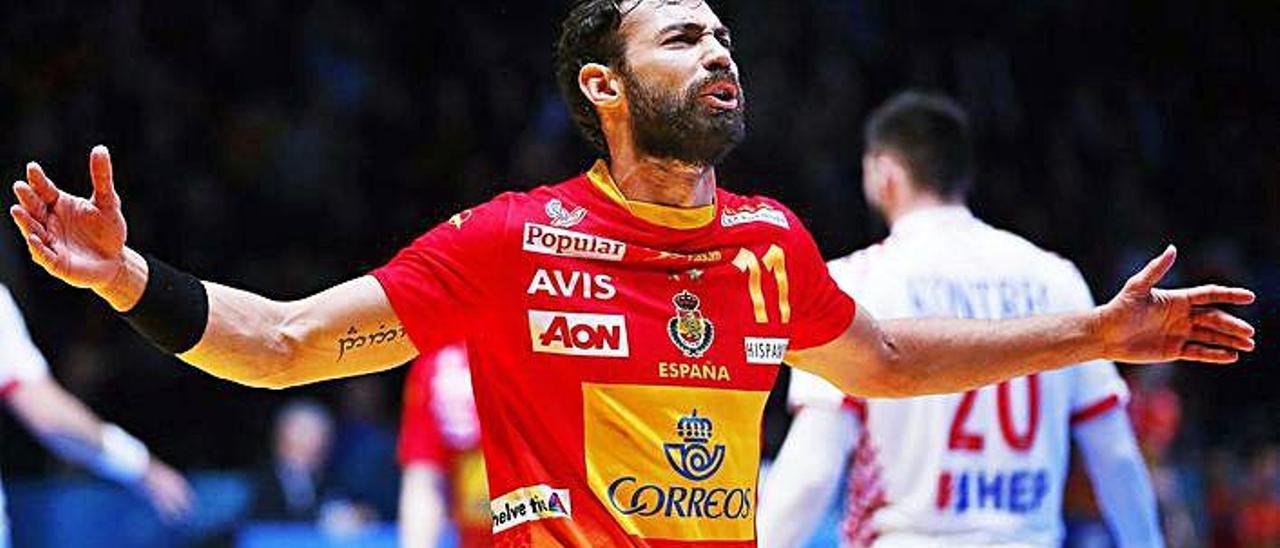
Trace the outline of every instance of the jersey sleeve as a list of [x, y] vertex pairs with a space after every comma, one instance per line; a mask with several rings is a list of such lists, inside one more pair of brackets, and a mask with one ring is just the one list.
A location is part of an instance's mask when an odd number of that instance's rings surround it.
[[446, 458], [446, 451], [438, 422], [433, 414], [431, 381], [434, 373], [434, 356], [423, 356], [415, 360], [405, 384], [400, 434], [397, 453], [399, 462], [402, 467], [412, 464], [425, 463], [442, 467]]
[[[1116, 409], [1122, 409], [1128, 403], [1129, 393], [1127, 386], [1112, 362], [1105, 360], [1096, 360], [1078, 365], [1071, 369], [1071, 421], [1073, 425], [1082, 423]], [[1094, 300], [1088, 286], [1083, 277], [1075, 266], [1067, 262], [1063, 281], [1061, 283], [1057, 312], [1085, 310], [1094, 306]]]
[[793, 328], [789, 349], [798, 350], [820, 346], [833, 340], [845, 331], [852, 323], [857, 310], [854, 300], [840, 289], [832, 278], [812, 236], [799, 219], [792, 212], [786, 211], [791, 225], [792, 242], [788, 251], [794, 259], [789, 259], [793, 312]]
[[403, 249], [387, 264], [371, 273], [382, 285], [392, 306], [410, 338], [420, 350], [434, 348], [465, 337], [465, 331], [474, 324], [500, 282], [507, 219], [513, 198], [513, 194], [504, 194], [481, 206], [463, 211], [431, 230]]
[[0, 285], [0, 396], [6, 396], [21, 383], [42, 379], [48, 376], [48, 368], [46, 360], [31, 340], [20, 310], [7, 289]]

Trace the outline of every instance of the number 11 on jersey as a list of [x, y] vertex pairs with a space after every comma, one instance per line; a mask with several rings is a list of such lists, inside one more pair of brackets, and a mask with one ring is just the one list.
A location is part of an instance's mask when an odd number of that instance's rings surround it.
[[782, 323], [789, 323], [791, 314], [789, 299], [789, 284], [786, 267], [785, 251], [779, 246], [775, 244], [769, 247], [762, 259], [749, 249], [742, 248], [731, 263], [741, 271], [748, 273], [748, 288], [754, 311], [754, 318], [757, 323], [768, 323], [769, 319], [764, 296], [762, 277], [762, 268], [774, 274], [778, 293], [779, 311]]

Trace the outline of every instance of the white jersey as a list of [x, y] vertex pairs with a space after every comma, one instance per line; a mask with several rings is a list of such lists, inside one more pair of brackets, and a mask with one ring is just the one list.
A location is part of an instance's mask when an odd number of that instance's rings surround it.
[[[894, 400], [882, 399], [852, 400], [818, 377], [794, 369], [789, 399], [791, 406], [844, 407], [864, 426], [852, 458], [842, 536], [846, 545], [879, 547], [1058, 546], [1063, 535], [1061, 504], [1069, 457], [1069, 426], [1125, 403], [1129, 393], [1111, 362], [1098, 361], [1019, 379], [967, 393]], [[1072, 263], [1042, 250], [1016, 235], [988, 226], [962, 207], [941, 207], [915, 212], [899, 220], [885, 242], [829, 263], [830, 272], [839, 285], [877, 318], [932, 317], [1003, 319], [1083, 309], [1094, 305], [1088, 287]]]
[[[5, 398], [21, 383], [42, 379], [48, 376], [48, 368], [45, 359], [31, 340], [21, 313], [9, 292], [4, 286], [0, 284], [0, 398]], [[8, 546], [8, 525], [4, 507], [3, 485], [0, 485], [0, 547]]]

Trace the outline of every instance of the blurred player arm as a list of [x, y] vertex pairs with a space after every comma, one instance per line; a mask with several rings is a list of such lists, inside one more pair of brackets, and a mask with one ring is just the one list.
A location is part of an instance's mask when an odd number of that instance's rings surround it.
[[[284, 303], [216, 284], [198, 281], [189, 275], [145, 258], [125, 245], [127, 230], [107, 148], [99, 146], [89, 155], [93, 194], [87, 199], [61, 191], [34, 161], [27, 166], [27, 180], [13, 184], [18, 203], [9, 210], [25, 239], [32, 259], [49, 273], [72, 286], [91, 289], [118, 311], [139, 314], [130, 320], [155, 342], [184, 360], [216, 376], [252, 386], [278, 388], [383, 370], [403, 363], [416, 354], [381, 286], [369, 275], [301, 300]], [[143, 301], [144, 293], [160, 297]]]
[[760, 543], [763, 548], [806, 546], [826, 516], [838, 490], [839, 481], [857, 439], [859, 425], [853, 412], [839, 407], [806, 405], [799, 408], [782, 447], [768, 474], [758, 519]]
[[1164, 542], [1159, 523], [1156, 500], [1147, 469], [1129, 420], [1122, 408], [1115, 408], [1101, 415], [1087, 419], [1072, 427], [1072, 435], [1083, 457], [1098, 501], [1107, 524], [1118, 546], [1123, 547], [1163, 546]]
[[1017, 377], [1101, 358], [1134, 364], [1181, 360], [1224, 364], [1236, 362], [1240, 353], [1254, 350], [1253, 327], [1216, 307], [1251, 303], [1255, 295], [1244, 289], [1210, 286], [1171, 290], [1154, 288], [1173, 265], [1177, 252], [1171, 247], [1128, 281], [1124, 288], [1110, 303], [1085, 311], [997, 321], [939, 319], [907, 319], [878, 322], [862, 309], [842, 335], [822, 346], [789, 352], [787, 363], [819, 375], [850, 394], [868, 397], [896, 397], [959, 392]]
[[402, 470], [402, 484], [399, 505], [399, 525], [400, 545], [407, 547], [431, 547], [438, 546], [445, 526], [445, 478], [438, 466], [428, 462], [420, 461], [408, 463]]
[[38, 440], [60, 457], [85, 467], [104, 477], [138, 489], [144, 493], [161, 516], [170, 521], [182, 518], [189, 512], [192, 504], [191, 488], [183, 477], [166, 464], [151, 456], [144, 445], [116, 426], [104, 422], [52, 379], [46, 378], [18, 383], [5, 401], [10, 409]]

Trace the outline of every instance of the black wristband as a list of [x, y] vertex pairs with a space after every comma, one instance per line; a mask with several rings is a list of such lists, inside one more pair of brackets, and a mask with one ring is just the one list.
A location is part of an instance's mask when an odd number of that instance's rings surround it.
[[133, 328], [158, 347], [172, 354], [181, 354], [193, 348], [203, 337], [208, 322], [209, 306], [207, 292], [203, 284], [195, 276], [178, 270], [148, 254], [145, 258], [148, 266], [148, 280], [142, 296], [134, 307], [121, 315]]

